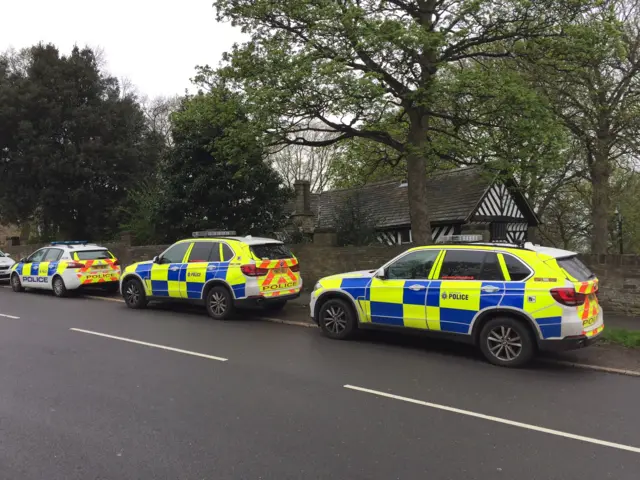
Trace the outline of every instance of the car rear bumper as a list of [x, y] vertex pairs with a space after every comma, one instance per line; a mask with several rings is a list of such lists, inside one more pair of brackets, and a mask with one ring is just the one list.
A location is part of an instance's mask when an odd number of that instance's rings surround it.
[[571, 337], [565, 337], [564, 339], [552, 340], [539, 340], [538, 344], [540, 351], [546, 351], [553, 352], [574, 350], [587, 347], [599, 341], [602, 335], [602, 329], [597, 335], [589, 336], [583, 335]]
[[275, 303], [279, 303], [283, 301], [287, 301], [295, 299], [300, 296], [300, 292], [296, 292], [298, 293], [293, 294], [265, 297], [261, 296], [249, 297], [242, 299], [237, 299], [235, 302], [236, 306], [254, 306], [267, 305]]

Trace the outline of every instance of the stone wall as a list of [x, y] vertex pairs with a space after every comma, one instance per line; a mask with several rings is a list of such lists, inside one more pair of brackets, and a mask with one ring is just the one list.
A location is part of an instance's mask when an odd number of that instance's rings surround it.
[[[318, 279], [332, 274], [351, 271], [375, 269], [406, 250], [406, 246], [393, 246], [342, 247], [322, 246], [311, 244], [292, 245], [292, 250], [300, 262], [302, 274], [306, 290], [311, 290]], [[617, 312], [635, 315], [640, 315], [640, 255], [598, 255], [582, 254], [581, 258], [596, 274], [600, 281], [600, 300], [604, 308]], [[124, 243], [104, 243], [120, 260], [124, 266], [138, 261], [149, 260], [166, 249], [168, 245], [131, 247]], [[43, 245], [7, 246], [5, 251], [17, 260], [31, 253]]]

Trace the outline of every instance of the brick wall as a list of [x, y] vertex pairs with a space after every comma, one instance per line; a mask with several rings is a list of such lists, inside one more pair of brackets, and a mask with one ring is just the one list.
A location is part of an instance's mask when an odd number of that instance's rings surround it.
[[[361, 270], [376, 269], [394, 257], [406, 250], [406, 246], [333, 247], [310, 244], [292, 245], [292, 250], [300, 262], [306, 291], [311, 289], [318, 279], [336, 273]], [[636, 315], [640, 315], [640, 255], [595, 255], [585, 254], [579, 256], [596, 274], [600, 281], [600, 298], [604, 308], [617, 312]], [[166, 249], [168, 245], [131, 247], [123, 243], [110, 243], [105, 244], [120, 260], [124, 266], [138, 261], [151, 259]], [[30, 245], [24, 246], [8, 247], [4, 250], [16, 260], [31, 253], [42, 245]]]

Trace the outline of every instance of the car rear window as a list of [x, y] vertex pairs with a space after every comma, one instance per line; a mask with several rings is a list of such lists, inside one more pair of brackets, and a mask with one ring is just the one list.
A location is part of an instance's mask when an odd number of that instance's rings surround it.
[[586, 281], [595, 277], [595, 275], [578, 257], [574, 256], [569, 257], [557, 259], [557, 262], [561, 268], [562, 268], [574, 278], [579, 281]]
[[251, 250], [254, 255], [260, 259], [266, 260], [267, 259], [271, 260], [292, 258], [293, 256], [290, 250], [283, 244], [279, 244], [273, 243], [274, 244], [251, 245]]
[[78, 260], [95, 260], [110, 259], [114, 258], [112, 254], [107, 250], [86, 250], [84, 251], [80, 251], [74, 252]]

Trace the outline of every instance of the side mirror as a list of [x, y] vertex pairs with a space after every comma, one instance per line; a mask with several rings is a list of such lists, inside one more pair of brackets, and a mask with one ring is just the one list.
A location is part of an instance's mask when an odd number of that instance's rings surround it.
[[19, 262], [20, 263], [26, 263], [26, 259], [24, 257], [20, 259]]
[[375, 277], [380, 279], [383, 280], [387, 279], [387, 273], [384, 268], [381, 268], [376, 272]]
[[152, 261], [154, 264], [159, 263], [160, 258], [158, 257], [160, 256], [156, 256], [152, 259], [154, 260]]

